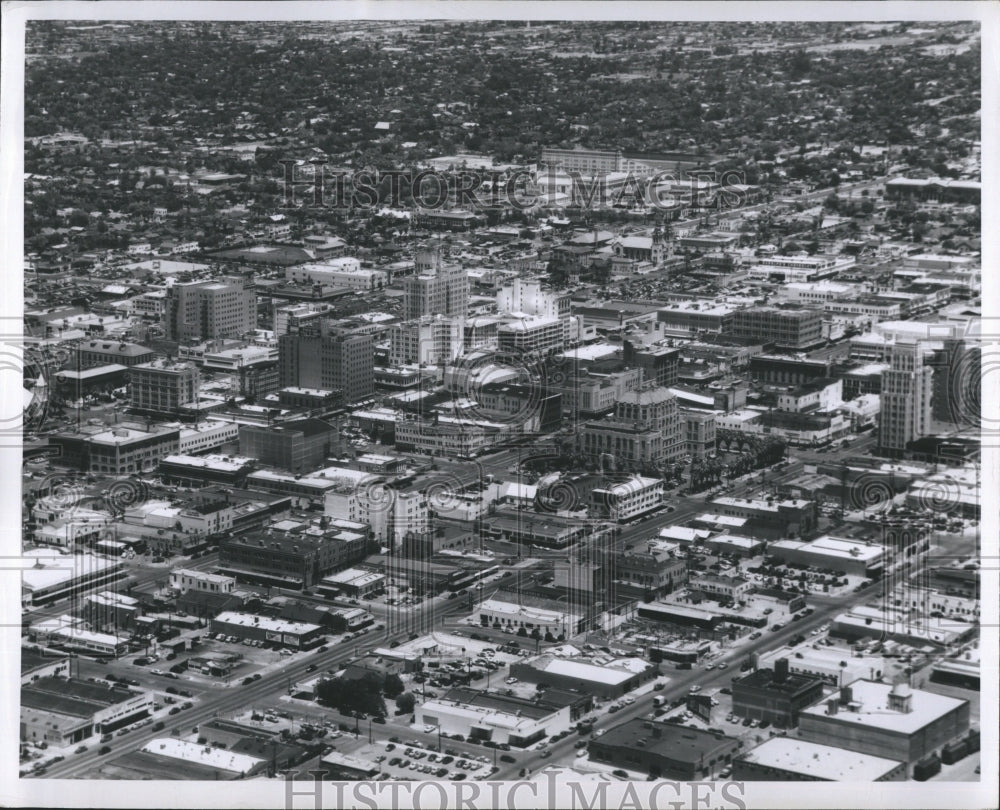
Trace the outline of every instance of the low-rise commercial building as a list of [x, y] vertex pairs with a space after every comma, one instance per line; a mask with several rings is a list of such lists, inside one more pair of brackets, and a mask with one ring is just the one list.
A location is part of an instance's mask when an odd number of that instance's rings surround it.
[[220, 614], [211, 620], [210, 631], [214, 634], [232, 635], [240, 639], [256, 640], [294, 649], [307, 649], [320, 643], [324, 629], [319, 625], [285, 620], [253, 614], [233, 611], [227, 611]]
[[216, 454], [197, 456], [182, 454], [173, 454], [166, 457], [160, 461], [159, 469], [165, 483], [183, 486], [196, 487], [214, 483], [232, 486], [244, 486], [247, 477], [255, 468], [256, 460], [250, 457], [234, 456], [227, 456]]
[[657, 508], [663, 505], [663, 480], [659, 478], [649, 478], [635, 475], [630, 480], [610, 486], [594, 488], [591, 492], [591, 501], [593, 506], [606, 517], [619, 522], [626, 521]]
[[361, 599], [373, 596], [385, 590], [386, 580], [384, 574], [354, 568], [350, 568], [326, 577], [319, 583], [319, 591], [325, 595], [334, 596], [344, 596]]
[[236, 581], [233, 577], [192, 569], [173, 569], [170, 574], [170, 587], [182, 594], [191, 590], [222, 594], [231, 594], [235, 589]]
[[549, 705], [542, 695], [538, 701], [473, 690], [460, 689], [451, 691], [442, 697], [425, 701], [415, 709], [415, 722], [419, 725], [437, 726], [442, 733], [457, 734], [480, 742], [488, 740], [521, 748], [526, 747], [544, 738], [568, 729], [571, 724], [571, 705]]
[[732, 780], [739, 781], [826, 781], [868, 783], [906, 780], [907, 768], [905, 763], [879, 756], [859, 753], [828, 745], [781, 736], [766, 741], [752, 750], [737, 757], [733, 762]]
[[511, 665], [511, 675], [527, 682], [542, 684], [562, 689], [579, 689], [595, 696], [607, 699], [618, 698], [658, 675], [658, 668], [650, 662], [637, 658], [616, 658], [609, 656], [599, 659], [574, 660], [554, 656], [544, 655], [537, 658]]
[[30, 567], [23, 568], [22, 577], [22, 606], [30, 608], [49, 604], [68, 597], [82, 598], [90, 592], [111, 587], [123, 576], [121, 560], [110, 559], [89, 553], [64, 554], [50, 550], [37, 549], [25, 553], [25, 557], [35, 563]]
[[550, 633], [554, 636], [563, 635], [572, 635], [575, 631], [580, 617], [576, 615], [493, 599], [487, 599], [478, 606], [478, 615], [481, 623], [485, 626], [498, 624], [503, 627], [518, 629], [523, 628], [529, 632], [536, 629], [542, 633]]
[[135, 691], [119, 685], [112, 686], [61, 677], [42, 677], [21, 689], [21, 712], [20, 735], [22, 741], [39, 742], [60, 746], [76, 743], [94, 734], [112, 731], [148, 716], [153, 710], [153, 693]]
[[268, 529], [225, 538], [220, 545], [219, 570], [241, 580], [295, 588], [312, 588], [331, 573], [363, 561], [373, 548], [365, 525], [349, 521], [325, 526], [284, 519], [274, 524]]
[[850, 538], [839, 538], [825, 535], [815, 540], [807, 542], [793, 540], [779, 540], [768, 544], [768, 553], [784, 562], [826, 569], [841, 570], [848, 574], [865, 577], [872, 576], [882, 569], [887, 561], [887, 553], [884, 546]]
[[636, 718], [613, 728], [591, 741], [588, 749], [592, 760], [607, 763], [623, 769], [648, 773], [659, 778], [689, 780], [705, 779], [714, 776], [730, 764], [739, 751], [740, 741], [715, 732], [705, 731], [673, 724]]
[[786, 657], [775, 661], [774, 670], [760, 669], [732, 681], [733, 713], [739, 716], [769, 722], [780, 728], [789, 728], [797, 724], [800, 711], [812, 704], [823, 696], [823, 681], [815, 678], [792, 674], [789, 670], [789, 662]]
[[802, 739], [864, 754], [887, 757], [905, 763], [908, 768], [942, 746], [966, 733], [969, 729], [970, 706], [968, 701], [913, 688], [903, 682], [892, 685], [860, 679], [841, 689], [839, 694], [818, 701], [799, 713], [799, 732]]

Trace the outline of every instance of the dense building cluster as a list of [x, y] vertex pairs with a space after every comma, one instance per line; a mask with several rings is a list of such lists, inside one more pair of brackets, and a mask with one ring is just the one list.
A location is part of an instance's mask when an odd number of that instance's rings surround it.
[[[973, 777], [979, 746], [980, 161], [977, 33], [967, 24], [640, 25], [636, 24], [200, 24], [87, 26], [46, 23], [29, 28], [26, 139], [24, 534], [21, 775], [196, 779], [273, 778], [309, 760], [333, 779], [514, 778], [557, 764], [604, 778], [873, 781]], [[439, 205], [406, 181], [393, 190], [393, 171], [438, 178]], [[333, 176], [356, 183], [351, 204], [335, 206]], [[360, 180], [375, 177], [370, 200], [360, 205]]]

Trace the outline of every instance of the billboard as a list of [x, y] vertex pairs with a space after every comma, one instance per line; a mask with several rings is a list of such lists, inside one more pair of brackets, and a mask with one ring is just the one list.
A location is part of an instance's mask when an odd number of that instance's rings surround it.
[[707, 723], [711, 721], [712, 699], [710, 695], [694, 694], [687, 695], [687, 709], [695, 715], [699, 717]]

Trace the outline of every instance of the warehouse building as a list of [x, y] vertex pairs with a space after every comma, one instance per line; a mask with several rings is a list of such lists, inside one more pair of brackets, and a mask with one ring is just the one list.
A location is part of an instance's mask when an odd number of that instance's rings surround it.
[[768, 553], [785, 562], [825, 569], [840, 570], [855, 576], [869, 577], [881, 570], [885, 562], [886, 550], [882, 545], [849, 538], [839, 538], [826, 535], [809, 542], [790, 540], [779, 540], [768, 544]]
[[544, 655], [529, 661], [513, 663], [510, 668], [511, 675], [525, 682], [543, 684], [561, 689], [579, 689], [593, 695], [608, 699], [618, 698], [658, 675], [658, 668], [653, 664], [638, 658], [616, 658], [612, 657], [578, 660]]
[[733, 680], [732, 685], [733, 713], [741, 717], [767, 721], [779, 728], [793, 727], [797, 724], [799, 711], [823, 697], [823, 681], [818, 678], [790, 674], [788, 658], [782, 658], [775, 661], [774, 670], [760, 669]]
[[473, 740], [494, 742], [524, 748], [546, 737], [569, 729], [571, 724], [571, 705], [551, 705], [543, 700], [537, 701], [485, 692], [477, 693], [472, 690], [453, 690], [443, 697], [426, 701], [416, 708], [416, 724], [436, 726], [444, 734], [458, 734]]
[[864, 680], [858, 680], [840, 690], [839, 694], [818, 701], [799, 713], [799, 733], [803, 739], [864, 754], [886, 757], [906, 763], [909, 767], [949, 742], [969, 731], [970, 702], [911, 688], [907, 683], [887, 684]]
[[737, 781], [805, 781], [870, 782], [906, 781], [907, 769], [905, 763], [879, 756], [862, 754], [827, 745], [780, 736], [766, 741], [756, 748], [736, 758], [733, 763], [732, 780]]
[[730, 764], [739, 751], [740, 741], [721, 734], [667, 723], [636, 718], [613, 728], [590, 742], [589, 751], [591, 760], [607, 763], [631, 771], [646, 772], [658, 778], [692, 780], [711, 778]]

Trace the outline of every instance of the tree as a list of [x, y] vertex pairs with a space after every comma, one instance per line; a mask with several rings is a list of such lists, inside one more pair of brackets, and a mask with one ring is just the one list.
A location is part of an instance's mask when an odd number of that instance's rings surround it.
[[376, 673], [369, 672], [358, 678], [350, 678], [342, 677], [321, 682], [317, 688], [317, 697], [320, 704], [333, 707], [342, 713], [350, 715], [359, 712], [371, 715], [385, 716], [386, 712], [384, 701], [381, 696], [382, 680]]
[[413, 712], [415, 706], [416, 700], [415, 696], [409, 692], [404, 692], [396, 697], [397, 714], [408, 714]]
[[401, 679], [398, 675], [393, 673], [386, 676], [382, 689], [384, 696], [389, 699], [396, 698], [404, 692], [404, 685]]

